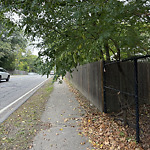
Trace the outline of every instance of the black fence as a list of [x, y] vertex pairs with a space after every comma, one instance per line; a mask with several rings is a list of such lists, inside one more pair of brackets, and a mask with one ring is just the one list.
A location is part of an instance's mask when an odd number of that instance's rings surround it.
[[137, 57], [120, 61], [108, 62], [103, 62], [101, 61], [83, 65], [84, 66], [78, 66], [73, 72], [71, 76], [68, 72], [66, 76], [78, 90], [98, 108], [102, 112], [114, 114], [116, 119], [121, 120], [121, 123], [127, 124], [136, 130], [132, 130], [131, 136], [136, 133], [136, 141], [138, 142], [141, 140], [145, 139], [150, 141], [149, 137], [150, 133], [150, 125], [149, 127], [150, 121], [150, 55], [147, 56]]
[[[144, 131], [142, 123], [143, 116], [145, 117], [147, 112], [146, 112], [150, 103], [150, 63], [148, 63], [150, 60], [150, 55], [146, 55], [148, 56], [135, 57], [133, 58], [120, 61], [108, 62], [103, 62], [103, 80], [104, 102], [104, 111], [105, 113], [114, 111], [116, 116], [121, 118], [125, 125], [127, 124], [133, 126], [136, 130], [136, 141], [139, 142], [142, 135], [140, 137], [140, 133], [144, 132], [148, 132], [149, 131]], [[150, 124], [150, 118], [148, 117], [145, 119], [148, 125]], [[141, 122], [138, 122], [140, 118]]]

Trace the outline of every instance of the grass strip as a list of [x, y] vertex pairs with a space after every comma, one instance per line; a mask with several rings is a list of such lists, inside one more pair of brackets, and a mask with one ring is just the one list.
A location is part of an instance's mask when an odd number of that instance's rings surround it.
[[35, 136], [40, 130], [50, 128], [51, 125], [49, 124], [44, 123], [40, 120], [43, 112], [45, 109], [45, 105], [53, 89], [53, 84], [51, 79], [49, 79], [46, 83], [31, 96], [28, 100], [11, 115], [10, 116], [10, 117], [1, 124], [0, 125], [0, 149], [5, 150], [24, 150], [28, 149], [32, 147], [32, 143], [33, 139]]

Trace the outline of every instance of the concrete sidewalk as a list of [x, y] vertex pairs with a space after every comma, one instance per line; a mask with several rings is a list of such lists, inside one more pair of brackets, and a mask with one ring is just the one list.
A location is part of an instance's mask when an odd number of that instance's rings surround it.
[[47, 103], [45, 112], [43, 113], [42, 120], [45, 123], [51, 123], [52, 127], [49, 129], [41, 131], [39, 133], [34, 139], [33, 146], [32, 150], [83, 150], [92, 149], [89, 142], [87, 137], [81, 136], [80, 132], [78, 129], [78, 125], [77, 121], [80, 121], [81, 116], [84, 112], [83, 110], [79, 112], [79, 104], [75, 98], [74, 94], [69, 91], [68, 87], [64, 81], [61, 85], [57, 82], [55, 83], [54, 84], [54, 89], [50, 96], [50, 97]]

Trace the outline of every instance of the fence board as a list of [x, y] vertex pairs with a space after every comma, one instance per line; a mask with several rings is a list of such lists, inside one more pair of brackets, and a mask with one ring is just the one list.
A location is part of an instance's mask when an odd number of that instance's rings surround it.
[[72, 74], [73, 78], [71, 78], [69, 73], [67, 74], [67, 78], [74, 84], [76, 88], [78, 88], [83, 95], [88, 99], [101, 111], [103, 111], [103, 106], [102, 91], [101, 70], [101, 62], [96, 62], [88, 64], [82, 66], [78, 66], [76, 71], [76, 68]]

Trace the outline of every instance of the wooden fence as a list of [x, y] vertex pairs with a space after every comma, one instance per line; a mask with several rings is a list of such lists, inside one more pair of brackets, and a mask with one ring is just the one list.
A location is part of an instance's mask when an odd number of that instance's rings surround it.
[[88, 64], [81, 66], [77, 67], [72, 74], [72, 78], [68, 72], [67, 77], [71, 82], [72, 82], [77, 89], [79, 89], [82, 94], [96, 106], [101, 111], [103, 111], [103, 107], [102, 92], [102, 82], [101, 68], [102, 70], [101, 62], [93, 62], [95, 63]]

